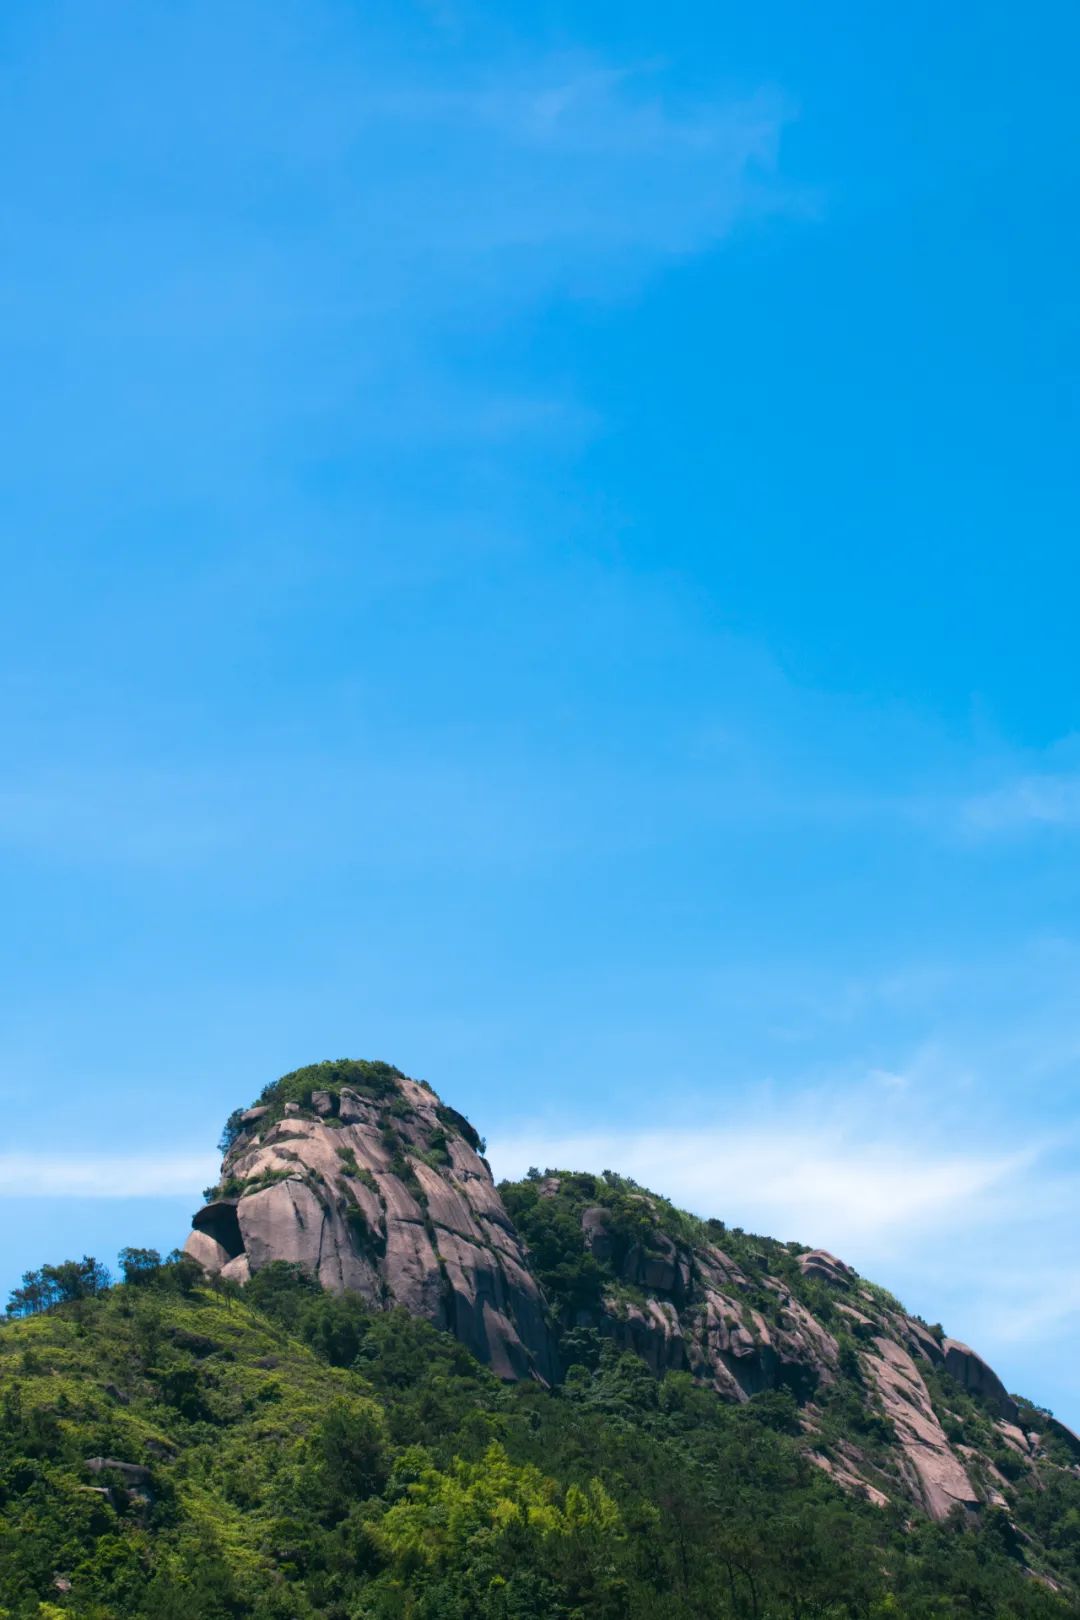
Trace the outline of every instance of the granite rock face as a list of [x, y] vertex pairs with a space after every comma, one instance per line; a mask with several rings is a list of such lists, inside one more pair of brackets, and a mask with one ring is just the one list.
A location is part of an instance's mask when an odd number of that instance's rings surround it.
[[297, 1264], [333, 1291], [353, 1290], [378, 1307], [397, 1304], [453, 1333], [499, 1376], [508, 1380], [532, 1375], [549, 1382], [556, 1374], [556, 1352], [540, 1291], [485, 1163], [465, 1134], [474, 1132], [424, 1086], [396, 1073], [379, 1096], [364, 1096], [359, 1089], [316, 1087], [307, 1101], [247, 1110], [222, 1166], [222, 1194], [197, 1213], [185, 1248], [205, 1269], [243, 1281], [274, 1260]]
[[[782, 1386], [804, 1395], [833, 1381], [838, 1355], [837, 1341], [798, 1301], [780, 1279], [766, 1279], [773, 1298], [769, 1318], [748, 1302], [749, 1280], [741, 1269], [718, 1245], [679, 1243], [655, 1228], [644, 1243], [632, 1245], [617, 1268], [617, 1285], [605, 1293], [600, 1327], [603, 1333], [641, 1356], [654, 1372], [687, 1371], [731, 1400], [744, 1401], [757, 1392]], [[612, 1242], [597, 1211], [587, 1210], [584, 1217], [586, 1243], [596, 1258], [611, 1252]]]
[[506, 1191], [525, 1234], [550, 1232], [575, 1219], [580, 1226], [582, 1250], [602, 1273], [598, 1302], [579, 1304], [563, 1299], [561, 1326], [565, 1333], [589, 1329], [640, 1356], [655, 1373], [685, 1372], [731, 1401], [744, 1402], [769, 1391], [785, 1390], [794, 1397], [810, 1460], [841, 1485], [871, 1502], [908, 1501], [937, 1520], [1005, 1503], [1007, 1485], [990, 1455], [963, 1443], [964, 1425], [947, 1402], [971, 1397], [995, 1423], [1001, 1442], [1029, 1460], [1033, 1447], [1015, 1424], [1017, 1408], [992, 1370], [976, 1353], [903, 1312], [891, 1296], [865, 1282], [851, 1266], [824, 1250], [803, 1250], [683, 1216], [668, 1203], [607, 1172], [602, 1176], [547, 1172]]
[[849, 1286], [854, 1276], [852, 1268], [825, 1250], [818, 1249], [808, 1251], [799, 1256], [798, 1265], [804, 1276], [816, 1278], [843, 1287]]
[[[1020, 1410], [991, 1367], [969, 1347], [912, 1317], [833, 1254], [728, 1231], [720, 1221], [700, 1222], [623, 1178], [549, 1171], [503, 1187], [519, 1231], [492, 1179], [475, 1130], [426, 1087], [384, 1064], [338, 1063], [300, 1071], [267, 1088], [257, 1105], [230, 1117], [220, 1185], [194, 1217], [185, 1249], [207, 1272], [242, 1283], [276, 1260], [296, 1264], [333, 1291], [354, 1291], [378, 1308], [398, 1305], [453, 1334], [501, 1379], [558, 1381], [587, 1338], [638, 1354], [655, 1374], [682, 1372], [736, 1403], [779, 1389], [790, 1393], [809, 1459], [840, 1485], [876, 1504], [905, 1500], [935, 1518], [1008, 1504], [1009, 1483], [994, 1461], [1003, 1448], [1033, 1470], [1044, 1456], [1044, 1441], [1019, 1427]], [[556, 1230], [563, 1269], [546, 1272], [554, 1303], [546, 1299], [523, 1233], [543, 1251]], [[975, 1402], [996, 1429], [995, 1454], [966, 1443], [986, 1428], [968, 1429], [953, 1407]], [[1080, 1438], [1043, 1413], [1043, 1434], [1080, 1470]], [[578, 1264], [591, 1293], [557, 1295]]]
[[946, 1370], [960, 1385], [996, 1411], [999, 1417], [1010, 1423], [1015, 1423], [1018, 1415], [1016, 1403], [1008, 1394], [999, 1378], [984, 1360], [968, 1346], [952, 1338], [945, 1338], [941, 1346]]
[[934, 1519], [944, 1519], [955, 1505], [973, 1510], [980, 1500], [958, 1456], [952, 1450], [930, 1400], [929, 1392], [912, 1356], [892, 1338], [876, 1336], [863, 1361], [876, 1386], [886, 1418], [893, 1424], [910, 1490]]

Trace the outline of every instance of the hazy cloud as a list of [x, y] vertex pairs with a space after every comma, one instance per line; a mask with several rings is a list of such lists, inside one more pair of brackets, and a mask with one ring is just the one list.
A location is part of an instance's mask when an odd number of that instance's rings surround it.
[[503, 1173], [519, 1176], [529, 1164], [598, 1170], [611, 1166], [704, 1216], [715, 1215], [753, 1230], [852, 1253], [882, 1251], [900, 1233], [906, 1237], [958, 1214], [970, 1221], [989, 1194], [1013, 1188], [1035, 1159], [1031, 1150], [1007, 1153], [928, 1150], [855, 1131], [843, 1136], [803, 1121], [791, 1126], [663, 1129], [645, 1132], [522, 1136], [498, 1140], [491, 1147], [492, 1160]]
[[1073, 1227], [1080, 1186], [1067, 1132], [1040, 1139], [978, 1131], [970, 1097], [950, 1100], [924, 1064], [908, 1074], [874, 1071], [863, 1084], [793, 1094], [782, 1104], [756, 1093], [730, 1121], [666, 1124], [654, 1129], [565, 1132], [544, 1128], [495, 1138], [489, 1152], [497, 1174], [514, 1177], [531, 1165], [594, 1171], [610, 1166], [697, 1213], [772, 1236], [830, 1249], [930, 1319], [942, 1319], [951, 1332], [978, 1345], [1010, 1380], [1010, 1359], [1022, 1345], [1027, 1363], [1054, 1369], [1052, 1346], [1080, 1326], [1080, 1275], [1074, 1262]]
[[970, 832], [985, 834], [1004, 834], [1038, 828], [1066, 828], [1080, 826], [1080, 776], [1072, 775], [1037, 774], [1022, 777], [988, 792], [968, 798], [962, 806], [962, 821]]
[[20, 1152], [0, 1155], [0, 1189], [4, 1197], [38, 1198], [113, 1198], [158, 1197], [193, 1194], [193, 1205], [203, 1187], [214, 1182], [219, 1172], [219, 1157], [206, 1153], [163, 1153], [151, 1151], [142, 1154], [58, 1153]]

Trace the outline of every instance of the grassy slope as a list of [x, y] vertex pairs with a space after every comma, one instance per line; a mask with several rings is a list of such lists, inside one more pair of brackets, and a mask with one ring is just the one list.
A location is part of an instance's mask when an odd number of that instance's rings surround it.
[[[41, 1593], [57, 1571], [72, 1579], [76, 1603], [87, 1592], [114, 1592], [121, 1603], [139, 1600], [148, 1562], [167, 1572], [223, 1560], [237, 1589], [258, 1589], [272, 1517], [292, 1495], [292, 1479], [325, 1412], [337, 1405], [356, 1417], [380, 1410], [367, 1400], [355, 1375], [326, 1364], [305, 1346], [289, 1340], [264, 1317], [233, 1299], [200, 1292], [189, 1298], [166, 1291], [117, 1289], [110, 1299], [12, 1324], [0, 1334], [0, 1405], [8, 1444], [23, 1453], [0, 1523], [0, 1589], [18, 1614], [26, 1585]], [[87, 1488], [102, 1484], [84, 1465], [92, 1455], [153, 1465], [152, 1505], [107, 1500]], [[47, 1524], [49, 1541], [26, 1554]]]

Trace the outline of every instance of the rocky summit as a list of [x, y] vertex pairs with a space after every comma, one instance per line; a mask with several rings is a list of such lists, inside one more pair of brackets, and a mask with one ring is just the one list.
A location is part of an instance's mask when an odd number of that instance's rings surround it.
[[1037, 1485], [1046, 1467], [1080, 1471], [1080, 1438], [1040, 1409], [1009, 1394], [987, 1363], [963, 1342], [907, 1313], [896, 1299], [826, 1251], [754, 1236], [715, 1220], [699, 1220], [619, 1175], [550, 1170], [496, 1188], [475, 1129], [430, 1089], [387, 1064], [344, 1061], [303, 1068], [268, 1086], [255, 1106], [232, 1114], [225, 1130], [221, 1180], [193, 1221], [185, 1251], [208, 1272], [242, 1284], [274, 1261], [296, 1265], [334, 1293], [356, 1293], [375, 1308], [397, 1305], [454, 1335], [502, 1380], [557, 1384], [596, 1363], [605, 1343], [637, 1355], [655, 1376], [682, 1372], [734, 1403], [775, 1390], [790, 1396], [807, 1457], [846, 1491], [876, 1505], [911, 1503], [935, 1520], [1007, 1507], [1019, 1481]]
[[494, 1184], [477, 1131], [425, 1084], [384, 1063], [338, 1061], [288, 1073], [226, 1121], [220, 1182], [208, 1189], [183, 1252], [123, 1247], [116, 1275], [90, 1254], [44, 1264], [13, 1289], [0, 1330], [0, 1620], [686, 1620], [1080, 1620], [1080, 1439], [1047, 1411], [1008, 1390], [982, 1357], [828, 1252], [696, 1217], [618, 1173], [533, 1168], [519, 1181]]
[[185, 1248], [205, 1269], [242, 1282], [274, 1260], [299, 1265], [329, 1290], [356, 1292], [374, 1306], [398, 1305], [455, 1335], [502, 1379], [554, 1378], [557, 1353], [542, 1294], [479, 1148], [481, 1141], [467, 1120], [441, 1103], [432, 1090], [383, 1063], [345, 1062], [298, 1071], [269, 1087], [258, 1105], [232, 1116], [226, 1128], [221, 1183], [195, 1218]]

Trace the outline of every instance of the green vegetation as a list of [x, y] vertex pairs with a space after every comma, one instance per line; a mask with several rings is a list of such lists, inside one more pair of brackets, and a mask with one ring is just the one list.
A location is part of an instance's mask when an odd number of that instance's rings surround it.
[[380, 1061], [338, 1059], [305, 1066], [282, 1077], [264, 1087], [258, 1101], [273, 1108], [291, 1101], [303, 1107], [310, 1106], [312, 1091], [326, 1091], [333, 1097], [339, 1097], [342, 1089], [348, 1089], [374, 1102], [389, 1103], [400, 1100], [397, 1081], [405, 1077], [402, 1071], [390, 1064]]
[[[257, 1103], [269, 1111], [259, 1122], [260, 1133], [283, 1117], [287, 1102], [309, 1111], [314, 1091], [326, 1092], [336, 1102], [345, 1088], [378, 1105], [390, 1120], [409, 1115], [409, 1105], [401, 1093], [398, 1082], [407, 1078], [399, 1068], [379, 1060], [337, 1059], [304, 1066], [264, 1086]], [[454, 1109], [438, 1101], [437, 1114], [443, 1129], [433, 1133], [430, 1151], [435, 1165], [448, 1162], [446, 1131], [460, 1134], [473, 1149], [483, 1153], [486, 1145], [470, 1122]], [[237, 1108], [227, 1117], [219, 1143], [219, 1151], [226, 1156], [242, 1132], [244, 1108]], [[337, 1122], [331, 1115], [323, 1122], [332, 1126]], [[430, 1092], [427, 1082], [416, 1082]]]
[[[406, 1076], [394, 1066], [378, 1060], [338, 1059], [305, 1066], [283, 1076], [264, 1087], [257, 1104], [270, 1110], [259, 1123], [261, 1130], [283, 1117], [287, 1102], [306, 1110], [311, 1108], [313, 1091], [324, 1091], [336, 1100], [345, 1088], [360, 1096], [394, 1110], [406, 1108], [396, 1083]], [[236, 1108], [229, 1116], [223, 1128], [218, 1151], [227, 1154], [242, 1131], [244, 1108]]]
[[[826, 1324], [835, 1318], [834, 1298], [826, 1286], [803, 1276], [796, 1263], [799, 1247], [727, 1227], [721, 1221], [698, 1219], [628, 1178], [606, 1170], [599, 1177], [588, 1173], [533, 1169], [522, 1182], [501, 1182], [499, 1189], [511, 1217], [528, 1246], [532, 1264], [559, 1321], [570, 1324], [582, 1310], [598, 1308], [601, 1294], [616, 1287], [633, 1250], [644, 1259], [665, 1257], [664, 1241], [687, 1246], [717, 1246], [747, 1277], [746, 1303], [769, 1319], [775, 1319], [779, 1306], [777, 1293], [762, 1280], [766, 1272], [779, 1280]], [[582, 1215], [588, 1207], [602, 1209], [611, 1251], [602, 1262], [594, 1258], [582, 1242]]]
[[[125, 1284], [109, 1288], [94, 1261], [43, 1269], [34, 1277], [65, 1280], [52, 1300], [18, 1298], [15, 1317], [0, 1331], [0, 1613], [4, 1620], [610, 1620], [769, 1620], [772, 1616], [935, 1619], [1076, 1616], [1077, 1605], [1030, 1576], [1026, 1546], [999, 1512], [937, 1526], [846, 1498], [806, 1458], [794, 1396], [775, 1390], [733, 1407], [679, 1373], [658, 1379], [588, 1328], [565, 1335], [572, 1362], [561, 1389], [501, 1386], [453, 1339], [400, 1311], [374, 1312], [353, 1296], [329, 1296], [292, 1267], [271, 1265], [244, 1290], [205, 1287], [191, 1262], [130, 1249], [120, 1257]], [[1027, 1519], [1063, 1582], [1080, 1578], [1080, 1480], [1061, 1469], [1032, 1499]], [[614, 1180], [587, 1196], [613, 1210], [620, 1241], [641, 1241], [633, 1186]], [[552, 1242], [548, 1264], [568, 1300], [592, 1284], [563, 1272], [555, 1221], [535, 1227]]]
[[[865, 1365], [864, 1350], [891, 1314], [904, 1312], [901, 1303], [884, 1289], [858, 1278], [853, 1293], [803, 1274], [797, 1263], [801, 1248], [690, 1216], [625, 1177], [532, 1169], [522, 1182], [501, 1184], [501, 1196], [529, 1247], [531, 1263], [545, 1290], [564, 1349], [590, 1367], [596, 1366], [612, 1324], [646, 1302], [647, 1292], [630, 1280], [652, 1261], [666, 1262], [670, 1285], [659, 1291], [678, 1298], [683, 1282], [674, 1263], [677, 1253], [693, 1272], [705, 1247], [737, 1265], [741, 1279], [734, 1289], [738, 1323], [759, 1341], [755, 1312], [772, 1330], [784, 1326], [799, 1304], [830, 1332], [838, 1345], [838, 1364], [829, 1380], [821, 1382], [789, 1366], [782, 1375], [803, 1406], [808, 1446], [842, 1469], [854, 1455], [861, 1475], [896, 1502], [908, 1495], [895, 1430]], [[1080, 1587], [1080, 1523], [1069, 1516], [1080, 1504], [1080, 1484], [1071, 1447], [1040, 1420], [1047, 1416], [1028, 1406], [1020, 1412], [1022, 1426], [1042, 1433], [1044, 1461], [1038, 1472], [1005, 1441], [991, 1410], [940, 1368], [920, 1367], [949, 1442], [973, 1449], [964, 1462], [987, 1496], [1005, 1495], [1014, 1535], [1049, 1551], [1042, 1567], [1065, 1586]], [[590, 1247], [582, 1237], [585, 1217], [601, 1232], [601, 1242]], [[1048, 1541], [1047, 1479], [1051, 1480], [1055, 1530]], [[873, 1320], [859, 1320], [849, 1309], [857, 1303]], [[1057, 1514], [1066, 1497], [1074, 1506]]]
[[[109, 1289], [111, 1278], [108, 1269], [92, 1257], [84, 1256], [81, 1261], [68, 1260], [58, 1265], [45, 1265], [37, 1271], [29, 1271], [23, 1274], [21, 1286], [12, 1291], [7, 1308], [10, 1317], [34, 1315], [60, 1304], [69, 1304], [98, 1296]], [[134, 1255], [140, 1251], [124, 1250], [121, 1255]]]

